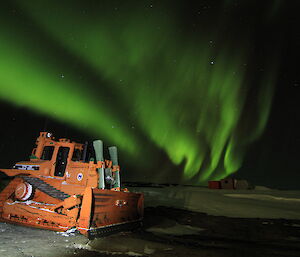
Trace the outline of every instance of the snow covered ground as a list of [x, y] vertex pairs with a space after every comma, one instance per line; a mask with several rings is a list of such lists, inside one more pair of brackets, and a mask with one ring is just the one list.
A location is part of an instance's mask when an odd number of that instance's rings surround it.
[[214, 190], [203, 187], [181, 186], [164, 186], [160, 187], [129, 187], [130, 191], [143, 192], [145, 196], [145, 207], [165, 206], [205, 213], [211, 215], [232, 217], [249, 218], [300, 219], [300, 191], [289, 191], [273, 190], [263, 187], [257, 187], [253, 190]]
[[0, 223], [0, 256], [11, 257], [38, 256], [49, 257], [53, 257], [62, 256], [62, 254], [70, 255], [74, 255], [74, 246], [79, 244], [84, 245], [88, 242], [88, 239], [83, 236], [76, 234], [65, 236], [56, 232], [46, 230], [38, 229], [16, 225], [5, 223]]

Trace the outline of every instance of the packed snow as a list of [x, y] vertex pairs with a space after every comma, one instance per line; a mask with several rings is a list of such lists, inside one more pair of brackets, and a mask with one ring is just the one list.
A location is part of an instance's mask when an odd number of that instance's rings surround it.
[[300, 191], [290, 191], [274, 190], [263, 187], [257, 187], [253, 190], [236, 190], [214, 189], [209, 189], [204, 187], [182, 186], [162, 186], [158, 187], [134, 187], [128, 188], [132, 191], [139, 192], [143, 192], [145, 196], [145, 206], [148, 207], [165, 206], [205, 213], [216, 216], [221, 216], [247, 218], [272, 218], [295, 219], [300, 219]]

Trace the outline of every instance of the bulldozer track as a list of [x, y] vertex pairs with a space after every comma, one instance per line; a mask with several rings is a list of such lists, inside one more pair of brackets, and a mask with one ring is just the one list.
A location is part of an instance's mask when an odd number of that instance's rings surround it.
[[69, 197], [71, 196], [61, 191], [50, 185], [44, 181], [40, 179], [35, 177], [21, 176], [20, 176], [23, 180], [31, 184], [34, 188], [38, 189], [43, 192], [47, 194], [52, 197], [56, 198], [60, 200], [64, 200]]

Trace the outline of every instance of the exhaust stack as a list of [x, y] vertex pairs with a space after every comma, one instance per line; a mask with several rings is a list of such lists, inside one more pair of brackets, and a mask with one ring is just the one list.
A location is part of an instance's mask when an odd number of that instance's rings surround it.
[[[93, 146], [95, 151], [96, 159], [97, 162], [104, 162], [103, 151], [103, 142], [100, 140], [97, 140], [93, 141]], [[105, 189], [104, 171], [104, 165], [102, 165], [102, 168], [98, 168], [99, 179], [98, 186], [99, 189]]]
[[118, 162], [118, 157], [117, 148], [116, 146], [113, 146], [109, 147], [109, 152], [110, 156], [113, 166], [115, 174], [115, 182], [114, 187], [117, 188], [121, 186], [120, 183], [120, 178]]

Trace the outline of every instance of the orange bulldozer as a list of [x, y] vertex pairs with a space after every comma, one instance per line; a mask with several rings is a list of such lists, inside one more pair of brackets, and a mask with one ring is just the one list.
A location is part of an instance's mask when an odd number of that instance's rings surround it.
[[140, 227], [143, 216], [143, 209], [144, 199], [142, 194], [130, 192], [126, 189], [121, 189], [117, 150], [116, 146], [108, 147], [110, 160], [103, 159], [103, 144], [101, 140], [97, 140], [90, 144], [80, 144], [63, 138], [56, 141], [50, 132], [41, 132], [36, 141], [36, 146], [33, 150], [29, 160], [16, 163], [12, 169], [0, 169], [0, 171], [13, 178], [0, 194], [0, 221], [63, 232], [72, 229], [76, 229], [82, 234], [90, 238], [106, 235], [115, 232]]

